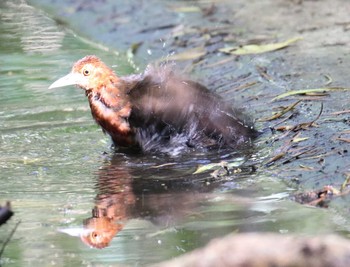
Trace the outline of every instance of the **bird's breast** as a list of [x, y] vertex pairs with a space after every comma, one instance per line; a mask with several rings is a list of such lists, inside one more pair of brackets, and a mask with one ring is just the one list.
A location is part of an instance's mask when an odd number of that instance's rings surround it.
[[93, 94], [95, 95], [89, 95], [89, 101], [92, 115], [95, 120], [102, 128], [104, 132], [110, 135], [114, 143], [123, 146], [127, 146], [134, 143], [134, 135], [133, 131], [130, 126], [128, 119], [130, 115], [131, 111], [131, 105], [127, 102], [122, 105], [112, 105], [108, 103], [106, 99], [105, 99], [99, 95]]

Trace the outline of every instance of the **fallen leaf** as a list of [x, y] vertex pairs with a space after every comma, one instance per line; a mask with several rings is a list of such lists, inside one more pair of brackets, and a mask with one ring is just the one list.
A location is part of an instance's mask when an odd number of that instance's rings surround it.
[[296, 143], [304, 141], [309, 139], [309, 137], [303, 137], [305, 138], [300, 137], [298, 138], [293, 138], [292, 141], [294, 143]]
[[288, 40], [284, 42], [267, 44], [258, 45], [254, 44], [247, 45], [239, 47], [227, 47], [219, 49], [220, 52], [236, 55], [258, 54], [269, 52], [281, 49], [286, 47], [293, 43], [302, 39], [301, 37], [297, 37]]
[[196, 6], [186, 6], [182, 7], [177, 7], [171, 8], [173, 11], [181, 13], [186, 13], [199, 12], [203, 11], [198, 7]]
[[211, 169], [222, 167], [222, 163], [212, 163], [208, 164], [199, 166], [193, 174], [197, 174], [205, 172], [209, 170], [213, 170]]
[[273, 164], [278, 160], [284, 157], [286, 154], [287, 153], [283, 152], [279, 154], [278, 154], [266, 162], [267, 167], [268, 166]]
[[324, 92], [328, 91], [337, 90], [349, 90], [350, 88], [338, 87], [330, 87], [328, 88], [318, 88], [312, 89], [294, 90], [290, 91], [277, 96], [270, 101], [273, 101], [278, 100], [289, 96], [298, 95], [303, 95], [307, 94]]
[[224, 169], [227, 171], [242, 165], [243, 161], [244, 160], [237, 159], [237, 161], [231, 162], [229, 163], [225, 161], [222, 161], [218, 163], [211, 163], [204, 165], [199, 166], [193, 174], [197, 174], [201, 173], [214, 169]]
[[306, 166], [301, 164], [299, 165], [301, 169], [307, 170], [311, 171], [315, 169], [314, 168], [309, 166]]
[[286, 126], [281, 126], [273, 128], [277, 131], [289, 131], [294, 129], [295, 127], [296, 126], [288, 125], [284, 125]]

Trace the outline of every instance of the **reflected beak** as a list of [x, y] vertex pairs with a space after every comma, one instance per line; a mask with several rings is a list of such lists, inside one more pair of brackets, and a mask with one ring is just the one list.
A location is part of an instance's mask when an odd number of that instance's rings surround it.
[[69, 235], [72, 236], [79, 237], [83, 235], [87, 235], [91, 233], [94, 230], [90, 229], [86, 229], [81, 227], [79, 227], [74, 228], [68, 228], [58, 229], [58, 231]]
[[49, 90], [50, 89], [67, 86], [70, 85], [75, 85], [84, 84], [85, 78], [84, 76], [78, 73], [69, 73], [69, 74], [57, 80], [49, 86]]

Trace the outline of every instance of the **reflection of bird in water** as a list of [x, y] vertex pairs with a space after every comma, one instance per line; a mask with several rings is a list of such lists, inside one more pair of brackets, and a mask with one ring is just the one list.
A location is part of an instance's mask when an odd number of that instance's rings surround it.
[[124, 164], [115, 156], [111, 163], [99, 169], [97, 187], [98, 193], [96, 197], [94, 209], [92, 211], [92, 217], [84, 220], [84, 231], [82, 231], [81, 238], [83, 242], [92, 247], [101, 248], [108, 246], [113, 237], [124, 227], [128, 220], [135, 218], [143, 218], [159, 225], [170, 226], [182, 218], [188, 213], [192, 213], [194, 208], [199, 204], [198, 199], [205, 198], [205, 194], [201, 194], [212, 190], [218, 184], [214, 183], [208, 184], [202, 182], [186, 181], [182, 178], [175, 180], [165, 180], [141, 178], [134, 178]]
[[92, 217], [84, 220], [84, 228], [89, 231], [84, 231], [81, 237], [83, 242], [93, 247], [100, 248], [106, 247], [117, 233], [122, 230], [126, 222], [130, 216], [129, 210], [136, 201], [134, 193], [132, 191], [131, 179], [130, 174], [122, 167], [112, 166], [108, 166], [100, 170], [99, 171], [97, 189], [99, 193], [96, 198], [96, 205], [92, 211]]
[[120, 224], [114, 221], [114, 218], [110, 218], [106, 216], [98, 217], [94, 217], [84, 220], [84, 228], [89, 231], [84, 232], [81, 236], [81, 240], [88, 245], [92, 247], [99, 248], [103, 248], [108, 246], [113, 237], [120, 231], [121, 231], [124, 226], [123, 224]]
[[92, 115], [97, 123], [101, 126], [104, 132], [110, 135], [115, 145], [121, 147], [132, 147], [147, 151], [156, 151], [169, 152], [169, 146], [180, 150], [188, 148], [218, 148], [223, 147], [233, 148], [250, 143], [252, 138], [257, 137], [257, 132], [253, 129], [252, 125], [244, 120], [240, 113], [234, 110], [217, 95], [213, 94], [201, 84], [177, 76], [167, 67], [148, 67], [144, 74], [119, 77], [96, 56], [87, 56], [74, 64], [71, 73], [53, 83], [50, 88], [60, 87], [75, 84], [84, 89], [90, 104]]

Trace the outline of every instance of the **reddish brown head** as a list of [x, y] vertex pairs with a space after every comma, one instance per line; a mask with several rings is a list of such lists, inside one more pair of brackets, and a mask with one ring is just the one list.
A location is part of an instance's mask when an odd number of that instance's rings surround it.
[[76, 62], [73, 67], [71, 72], [67, 75], [54, 82], [48, 89], [72, 85], [77, 85], [85, 90], [90, 91], [98, 91], [105, 86], [107, 86], [111, 83], [116, 83], [118, 79], [112, 70], [108, 67], [97, 57], [93, 55], [91, 55], [83, 58]]
[[100, 249], [108, 246], [110, 242], [117, 233], [122, 230], [124, 225], [118, 223], [114, 220], [110, 218], [104, 217], [97, 218], [90, 218], [84, 222], [84, 228], [89, 231], [81, 235], [81, 240], [86, 244], [92, 247], [98, 248]]

